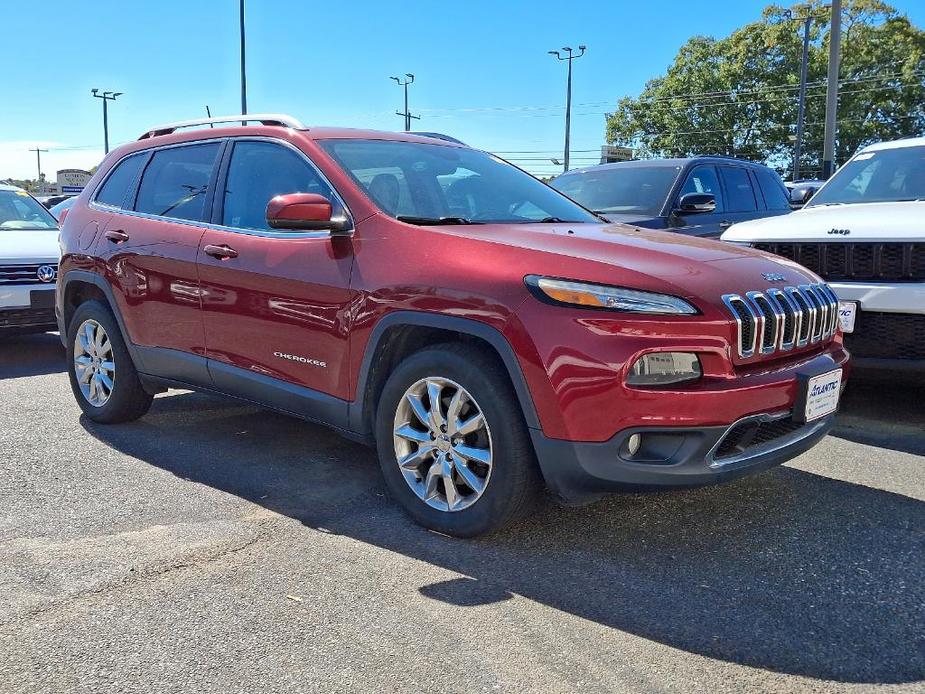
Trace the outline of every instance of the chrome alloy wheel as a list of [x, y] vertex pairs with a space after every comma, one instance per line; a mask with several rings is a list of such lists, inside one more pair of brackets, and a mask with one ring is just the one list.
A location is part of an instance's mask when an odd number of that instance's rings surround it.
[[76, 379], [84, 397], [93, 407], [102, 407], [110, 398], [114, 387], [115, 367], [113, 359], [111, 342], [104, 328], [96, 320], [88, 319], [82, 323], [77, 332], [74, 347], [74, 366]]
[[471, 395], [459, 384], [445, 378], [429, 377], [418, 381], [408, 388], [398, 405], [394, 420], [394, 450], [399, 467], [408, 485], [421, 500], [435, 509], [452, 512], [463, 510], [477, 501], [485, 491], [491, 475], [493, 458], [491, 434], [481, 409]]

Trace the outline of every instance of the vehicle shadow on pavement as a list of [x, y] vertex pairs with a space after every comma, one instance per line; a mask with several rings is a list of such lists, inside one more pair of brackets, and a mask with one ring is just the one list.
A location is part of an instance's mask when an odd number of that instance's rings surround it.
[[0, 337], [0, 380], [58, 373], [65, 371], [65, 351], [56, 332], [30, 335]]
[[387, 497], [373, 452], [317, 426], [241, 404], [189, 392], [158, 398], [148, 416], [131, 425], [101, 426], [83, 418], [83, 426], [95, 437], [122, 452], [188, 480], [216, 488], [295, 519], [316, 531], [343, 535], [457, 572], [463, 577], [428, 585], [407, 587], [431, 599], [463, 606], [490, 604], [520, 595], [588, 620], [707, 657], [794, 675], [853, 683], [903, 683], [925, 679], [925, 504], [907, 497], [783, 467], [723, 486], [650, 494], [620, 494], [586, 508], [568, 509], [550, 504], [527, 522], [485, 538], [463, 542], [415, 527]]
[[914, 381], [903, 384], [860, 380], [850, 383], [843, 398], [833, 435], [853, 442], [925, 456], [925, 409], [920, 405], [925, 388], [925, 382], [919, 384]]

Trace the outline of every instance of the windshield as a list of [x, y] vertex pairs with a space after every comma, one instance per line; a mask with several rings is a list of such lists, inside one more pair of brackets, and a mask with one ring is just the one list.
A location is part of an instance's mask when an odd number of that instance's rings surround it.
[[599, 219], [530, 175], [485, 152], [461, 147], [387, 140], [330, 139], [318, 142], [353, 178], [384, 212], [400, 220], [415, 224], [445, 224], [563, 222], [601, 223]]
[[833, 177], [812, 199], [807, 207], [829, 204], [883, 202], [925, 200], [925, 146], [915, 146], [860, 153], [836, 172]]
[[39, 203], [26, 192], [17, 190], [0, 190], [0, 231], [7, 230], [45, 230], [57, 228], [57, 223], [54, 217]]
[[565, 174], [553, 180], [550, 185], [584, 206], [601, 214], [622, 213], [656, 216], [660, 214], [679, 169], [671, 166], [614, 166], [616, 167]]

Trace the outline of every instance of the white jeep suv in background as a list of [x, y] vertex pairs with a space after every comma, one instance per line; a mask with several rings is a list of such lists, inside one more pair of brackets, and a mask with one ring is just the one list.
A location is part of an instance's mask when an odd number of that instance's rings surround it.
[[722, 235], [723, 240], [747, 245], [795, 260], [824, 278], [839, 297], [841, 322], [853, 365], [860, 370], [916, 371], [925, 375], [925, 137], [874, 144], [861, 150], [829, 179], [802, 210], [783, 217], [773, 217], [735, 224]]
[[0, 338], [12, 334], [56, 330], [54, 300], [59, 254], [57, 221], [42, 205], [26, 192], [16, 187], [0, 184]]

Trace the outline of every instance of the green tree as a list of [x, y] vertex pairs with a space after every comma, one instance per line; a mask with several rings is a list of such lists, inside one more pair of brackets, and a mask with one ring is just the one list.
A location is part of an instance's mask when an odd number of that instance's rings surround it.
[[[765, 8], [761, 20], [745, 26], [723, 39], [695, 35], [681, 48], [665, 75], [650, 80], [637, 98], [621, 98], [615, 111], [606, 116], [607, 142], [634, 147], [640, 157], [683, 156], [717, 153], [765, 161], [783, 170], [790, 167], [797, 114], [803, 16], [812, 15], [807, 98], [801, 168], [805, 176], [821, 170], [830, 12], [821, 0], [813, 0], [786, 8], [775, 5]], [[892, 7], [878, 0], [845, 0], [843, 10], [836, 162], [841, 164], [860, 147], [871, 142], [925, 134], [925, 33]]]

